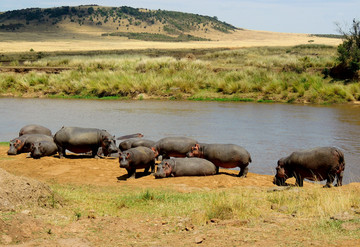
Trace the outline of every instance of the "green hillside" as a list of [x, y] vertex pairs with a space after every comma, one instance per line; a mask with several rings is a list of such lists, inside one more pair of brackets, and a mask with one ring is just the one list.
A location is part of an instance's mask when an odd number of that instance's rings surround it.
[[[189, 37], [189, 40], [202, 40], [207, 33], [211, 32], [230, 33], [238, 28], [226, 23], [218, 20], [217, 17], [212, 17], [195, 14], [161, 10], [155, 10], [141, 9], [123, 6], [124, 7], [103, 7], [95, 5], [83, 5], [74, 7], [66, 6], [46, 9], [36, 8], [8, 11], [0, 14], [0, 31], [3, 32], [11, 31], [24, 32], [28, 31], [35, 32], [67, 31], [77, 32], [73, 30], [95, 31], [102, 32], [103, 36], [109, 35], [114, 36], [124, 36], [130, 38], [133, 36], [139, 37], [139, 35], [130, 35], [123, 33], [142, 33], [159, 34], [170, 37], [164, 40], [187, 41], [183, 37]], [[149, 35], [140, 35], [140, 39], [144, 36], [148, 39]], [[176, 37], [181, 37], [181, 39], [177, 40]]]

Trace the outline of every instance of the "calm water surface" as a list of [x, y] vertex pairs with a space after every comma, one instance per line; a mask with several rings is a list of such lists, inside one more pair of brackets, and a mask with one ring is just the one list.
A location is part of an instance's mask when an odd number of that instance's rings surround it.
[[273, 175], [275, 171], [276, 164], [278, 159], [296, 150], [322, 146], [336, 146], [344, 151], [346, 163], [344, 182], [360, 182], [360, 166], [357, 161], [360, 154], [360, 145], [358, 140], [360, 136], [360, 106], [354, 105], [321, 106], [278, 104], [213, 102], [161, 101], [113, 101], [91, 100], [34, 99], [0, 98], [0, 141], [8, 141], [16, 137], [21, 127], [25, 125], [34, 123], [43, 125], [51, 129], [54, 133], [63, 126], [92, 127], [106, 129], [112, 134], [118, 136], [140, 132], [144, 134], [145, 138], [155, 140], [169, 136], [187, 136], [196, 139], [200, 142], [215, 143], [231, 143], [240, 145], [246, 148], [252, 156], [253, 162], [249, 165], [250, 172]]

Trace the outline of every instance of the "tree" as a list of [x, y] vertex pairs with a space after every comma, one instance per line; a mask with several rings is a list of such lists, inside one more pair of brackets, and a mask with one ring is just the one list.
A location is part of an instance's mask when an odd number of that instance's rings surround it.
[[348, 32], [343, 31], [339, 26], [339, 32], [343, 35], [344, 39], [343, 43], [338, 46], [337, 50], [338, 54], [338, 58], [337, 58], [339, 62], [336, 66], [331, 69], [330, 74], [333, 77], [343, 79], [358, 79], [359, 75], [358, 71], [360, 70], [360, 21], [356, 21], [354, 18], [350, 31]]

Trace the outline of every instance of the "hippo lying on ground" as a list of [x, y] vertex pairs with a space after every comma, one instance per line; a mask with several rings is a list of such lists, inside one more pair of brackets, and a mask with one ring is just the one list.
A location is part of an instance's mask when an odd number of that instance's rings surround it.
[[151, 168], [151, 173], [155, 173], [155, 155], [153, 150], [149, 148], [140, 146], [141, 147], [132, 148], [127, 150], [122, 153], [121, 154], [119, 159], [120, 167], [120, 168], [124, 168], [127, 170], [128, 174], [128, 178], [135, 178], [136, 169], [140, 169], [145, 168], [144, 172], [147, 173], [149, 172], [149, 168]]
[[51, 141], [43, 141], [32, 143], [30, 150], [30, 156], [35, 159], [39, 159], [41, 157], [47, 156], [51, 156], [57, 153], [58, 149], [57, 150], [57, 146], [53, 140]]
[[117, 153], [118, 149], [116, 146], [114, 136], [110, 135], [106, 130], [102, 130], [94, 128], [68, 127], [63, 127], [54, 135], [54, 140], [58, 148], [60, 158], [64, 158], [66, 155], [65, 151], [68, 150], [75, 153], [86, 153], [91, 151], [93, 157], [97, 157], [98, 150], [101, 146], [105, 155], [112, 153]]
[[52, 136], [52, 134], [51, 130], [43, 126], [34, 124], [30, 124], [32, 125], [27, 125], [20, 129], [19, 133], [19, 137], [20, 136], [27, 134], [42, 134], [50, 136]]
[[345, 166], [344, 154], [338, 149], [334, 147], [319, 147], [313, 149], [294, 152], [288, 156], [280, 159], [276, 168], [277, 172], [274, 179], [274, 184], [281, 186], [286, 185], [285, 180], [294, 176], [296, 180], [296, 185], [302, 187], [304, 178], [315, 181], [321, 181], [327, 179], [325, 187], [331, 187], [336, 177], [337, 181], [336, 187], [342, 185], [343, 174]]
[[150, 140], [146, 139], [138, 138], [133, 138], [125, 140], [119, 144], [119, 149], [122, 151], [128, 150], [128, 149], [137, 147], [142, 146], [146, 147], [151, 148], [155, 145], [155, 141]]
[[157, 168], [157, 172], [153, 175], [157, 178], [163, 178], [171, 176], [173, 177], [184, 176], [205, 176], [212, 175], [216, 174], [216, 166], [211, 162], [207, 160], [199, 158], [174, 158], [170, 159], [166, 159], [161, 162]]
[[9, 146], [8, 155], [17, 155], [17, 154], [30, 152], [32, 144], [36, 142], [45, 141], [53, 142], [53, 137], [51, 136], [40, 134], [26, 134], [12, 140], [9, 142]]
[[162, 155], [163, 159], [167, 159], [170, 157], [186, 157], [186, 155], [191, 149], [194, 145], [198, 143], [197, 141], [191, 138], [185, 137], [165, 137], [167, 138], [163, 138], [156, 142], [152, 149], [154, 150], [155, 154], [155, 156]]
[[197, 157], [206, 159], [214, 163], [217, 168], [217, 174], [219, 170], [219, 167], [228, 168], [232, 168], [239, 167], [240, 171], [238, 175], [240, 177], [246, 177], [248, 172], [248, 166], [250, 162], [252, 162], [249, 152], [242, 147], [234, 144], [208, 144], [202, 143], [200, 144], [196, 144], [192, 149], [187, 155], [189, 157]]

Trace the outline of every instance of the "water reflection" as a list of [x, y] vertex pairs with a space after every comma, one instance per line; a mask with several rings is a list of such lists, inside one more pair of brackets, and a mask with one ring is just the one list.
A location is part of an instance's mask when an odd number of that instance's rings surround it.
[[34, 123], [41, 124], [51, 129], [54, 133], [63, 126], [76, 126], [102, 128], [117, 136], [127, 134], [139, 132], [143, 133], [146, 138], [156, 140], [166, 136], [190, 136], [201, 142], [216, 143], [233, 143], [243, 146], [252, 154], [253, 162], [250, 166], [250, 171], [263, 174], [272, 174], [277, 161], [280, 157], [285, 156], [296, 150], [319, 146], [337, 146], [344, 151], [346, 160], [345, 183], [352, 181], [360, 181], [360, 167], [357, 163], [357, 158], [360, 153], [360, 145], [357, 140], [360, 134], [360, 106], [349, 105], [333, 106], [323, 106], [249, 103], [166, 101], [116, 101], [82, 100], [28, 99], [0, 98], [0, 141], [8, 141], [16, 136], [20, 128], [27, 124]]

